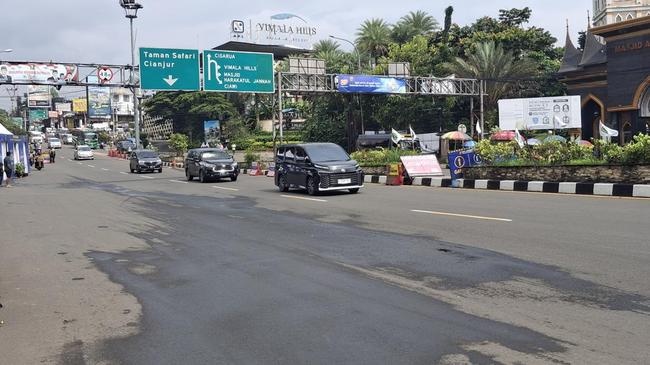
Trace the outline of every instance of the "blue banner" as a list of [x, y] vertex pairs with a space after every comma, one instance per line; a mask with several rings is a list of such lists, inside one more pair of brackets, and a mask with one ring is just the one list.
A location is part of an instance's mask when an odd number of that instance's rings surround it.
[[406, 93], [406, 80], [390, 77], [371, 76], [363, 75], [338, 75], [338, 91], [342, 93], [367, 93], [390, 94], [401, 94]]
[[452, 180], [463, 178], [463, 169], [466, 168], [479, 165], [481, 164], [480, 156], [476, 154], [473, 150], [461, 150], [459, 151], [449, 152], [448, 157], [448, 164]]

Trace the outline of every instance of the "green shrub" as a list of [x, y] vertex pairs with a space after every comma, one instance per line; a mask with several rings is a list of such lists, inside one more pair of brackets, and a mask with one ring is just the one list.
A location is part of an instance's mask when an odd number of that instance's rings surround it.
[[187, 150], [189, 146], [189, 140], [188, 136], [183, 134], [177, 133], [171, 133], [169, 141], [169, 145], [172, 150], [175, 151], [177, 156], [183, 155]]
[[250, 166], [251, 166], [252, 162], [260, 161], [262, 159], [261, 158], [260, 154], [255, 153], [255, 151], [250, 149], [245, 151], [244, 159], [247, 165]]
[[400, 157], [403, 156], [417, 155], [418, 151], [390, 149], [384, 149], [380, 150], [364, 150], [355, 152], [351, 154], [351, 157], [358, 162], [362, 166], [382, 166], [389, 163], [395, 163], [400, 161]]

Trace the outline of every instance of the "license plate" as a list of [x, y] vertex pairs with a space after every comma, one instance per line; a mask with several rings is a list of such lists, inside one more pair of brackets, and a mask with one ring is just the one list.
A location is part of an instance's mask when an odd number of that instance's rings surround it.
[[348, 178], [349, 179], [338, 179], [338, 184], [342, 184], [340, 185], [347, 184], [351, 184], [352, 180]]

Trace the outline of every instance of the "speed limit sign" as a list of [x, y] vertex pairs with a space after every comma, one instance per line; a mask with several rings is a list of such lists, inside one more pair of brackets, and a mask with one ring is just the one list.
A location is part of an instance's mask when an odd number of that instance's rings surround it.
[[98, 78], [101, 84], [106, 83], [112, 80], [113, 76], [113, 71], [108, 67], [100, 67], [97, 72]]

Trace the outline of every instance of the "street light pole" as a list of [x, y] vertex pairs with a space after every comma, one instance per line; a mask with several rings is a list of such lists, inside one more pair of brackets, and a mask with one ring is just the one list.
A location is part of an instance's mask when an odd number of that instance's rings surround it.
[[356, 45], [356, 44], [349, 40], [331, 35], [328, 36], [333, 39], [338, 40], [349, 43], [353, 48], [356, 54], [357, 54], [358, 62], [358, 67], [357, 72], [361, 73], [361, 59], [360, 54]]
[[120, 0], [120, 6], [124, 9], [126, 18], [128, 18], [130, 23], [130, 32], [131, 54], [131, 65], [130, 83], [133, 93], [134, 117], [134, 124], [136, 144], [136, 149], [140, 149], [140, 126], [139, 103], [137, 95], [137, 89], [135, 86], [135, 41], [133, 27], [133, 20], [137, 17], [137, 13], [143, 6], [134, 0]]

